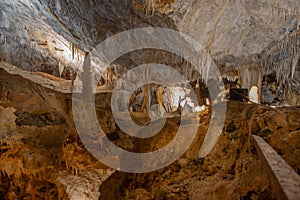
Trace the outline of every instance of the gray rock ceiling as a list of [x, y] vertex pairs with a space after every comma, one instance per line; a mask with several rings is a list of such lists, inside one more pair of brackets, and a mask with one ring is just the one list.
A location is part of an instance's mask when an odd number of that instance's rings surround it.
[[[269, 51], [268, 55], [281, 53], [283, 48], [294, 48], [284, 57], [292, 57], [295, 61], [299, 55], [299, 39], [300, 9], [300, 0], [229, 0], [225, 1], [215, 0], [162, 0], [158, 1], [152, 0], [79, 0], [75, 1], [69, 0], [1, 0], [0, 5], [0, 58], [23, 69], [31, 71], [42, 71], [59, 77], [61, 65], [70, 70], [80, 70], [85, 52], [89, 51], [100, 42], [112, 35], [132, 28], [154, 26], [164, 27], [176, 30], [188, 35], [202, 44], [214, 59], [226, 66], [233, 66], [237, 67], [242, 64], [257, 63], [263, 53]], [[282, 41], [287, 41], [294, 32], [297, 36], [295, 42], [272, 51], [270, 49]], [[266, 66], [266, 71], [270, 71], [270, 66]], [[285, 66], [285, 68], [293, 68], [293, 66]], [[64, 72], [63, 77], [69, 76]], [[286, 70], [281, 70], [284, 74]]]

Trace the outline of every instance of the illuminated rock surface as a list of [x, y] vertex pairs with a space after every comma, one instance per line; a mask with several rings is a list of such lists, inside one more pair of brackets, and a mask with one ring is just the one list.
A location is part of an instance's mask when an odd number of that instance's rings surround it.
[[[300, 174], [300, 45], [300, 0], [264, 0], [260, 1], [240, 0], [213, 1], [195, 0], [77, 0], [1, 0], [0, 6], [0, 87], [0, 199], [178, 199], [270, 199], [272, 191], [264, 169], [251, 140], [251, 134], [262, 136], [296, 172]], [[169, 65], [184, 73], [197, 93], [200, 125], [195, 140], [187, 152], [173, 164], [157, 171], [143, 174], [132, 174], [115, 171], [96, 160], [83, 145], [74, 126], [72, 111], [72, 92], [75, 87], [74, 81], [80, 79], [85, 55], [101, 42], [113, 35], [129, 29], [149, 26], [168, 28], [186, 34], [199, 42], [214, 60], [221, 73], [220, 81], [224, 81], [226, 91], [218, 99], [224, 99], [230, 88], [236, 88], [239, 84], [249, 89], [253, 86], [257, 86], [258, 102], [266, 105], [250, 104], [243, 102], [228, 102], [227, 114], [223, 131], [213, 151], [203, 159], [199, 159], [198, 154], [206, 133], [210, 117], [210, 97], [205, 83], [187, 62], [178, 55], [160, 50], [149, 49], [131, 52], [120, 57], [101, 75], [102, 69], [93, 69], [99, 79], [95, 103], [98, 120], [110, 141], [126, 150], [136, 152], [147, 152], [156, 150], [168, 144], [176, 133], [180, 114], [177, 109], [184, 86], [176, 92], [166, 88], [162, 97], [167, 113], [159, 114], [168, 116], [165, 127], [158, 135], [144, 140], [132, 137], [126, 134], [116, 125], [112, 116], [110, 101], [114, 82], [127, 70], [144, 63], [159, 63]], [[147, 108], [145, 97], [151, 104], [160, 103], [156, 97], [159, 86], [149, 86], [148, 90], [138, 89], [130, 101], [131, 116], [137, 124], [147, 124], [150, 118], [144, 112]], [[191, 122], [188, 112], [182, 123], [188, 126]], [[151, 108], [153, 118], [157, 117], [155, 108]], [[121, 101], [118, 106], [127, 107]], [[133, 79], [141, 74], [132, 74]], [[168, 76], [161, 72], [162, 77]]]

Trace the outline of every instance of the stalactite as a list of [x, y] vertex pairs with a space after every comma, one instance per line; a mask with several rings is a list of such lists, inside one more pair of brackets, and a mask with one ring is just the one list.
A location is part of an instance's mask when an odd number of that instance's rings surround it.
[[1, 40], [0, 41], [0, 45], [2, 45], [6, 44], [7, 40], [7, 36], [2, 34], [1, 32], [0, 34]]
[[274, 9], [273, 5], [272, 3], [271, 14], [271, 18], [273, 18], [273, 17], [274, 13], [273, 15]]
[[[274, 46], [268, 50], [264, 52], [261, 59], [262, 59], [261, 63], [264, 74], [270, 74], [274, 71], [276, 72], [277, 80], [279, 87], [283, 89], [286, 94], [286, 90], [290, 90], [297, 91], [297, 89], [290, 83], [294, 81], [294, 78], [297, 68], [298, 61], [300, 54], [299, 42], [300, 32], [296, 31], [291, 34], [287, 35]], [[276, 56], [277, 60], [271, 59]]]
[[31, 39], [30, 44], [30, 49], [35, 49], [35, 43], [34, 39]]
[[151, 13], [153, 16], [155, 9], [155, 1], [157, 0], [146, 0], [146, 14], [147, 14]]
[[75, 49], [75, 45], [72, 43], [71, 49], [72, 53], [72, 58], [74, 61], [74, 55], [75, 51], [74, 47]]
[[64, 69], [64, 65], [60, 62], [58, 62], [59, 72], [60, 77], [61, 77]]

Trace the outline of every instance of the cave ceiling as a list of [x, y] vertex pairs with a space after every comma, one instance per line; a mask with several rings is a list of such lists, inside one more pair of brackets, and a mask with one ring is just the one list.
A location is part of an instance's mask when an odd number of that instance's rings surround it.
[[[267, 0], [260, 1], [240, 0], [229, 0], [225, 1], [213, 0], [208, 1], [200, 0], [165, 0], [161, 1], [141, 0], [79, 0], [75, 1], [69, 0], [5, 0], [0, 2], [0, 32], [1, 36], [0, 55], [1, 60], [28, 71], [40, 71], [57, 76], [61, 75], [61, 66], [68, 70], [80, 71], [83, 63], [85, 52], [89, 52], [102, 41], [117, 33], [135, 28], [148, 27], [160, 27], [169, 28], [188, 35], [200, 43], [214, 59], [226, 66], [238, 67], [246, 63], [258, 63], [257, 60], [261, 59], [262, 54], [267, 51], [292, 34], [297, 34], [299, 39], [300, 7], [300, 1], [296, 0], [281, 1]], [[134, 53], [131, 58], [119, 63], [130, 66], [134, 60]], [[297, 42], [294, 47], [297, 51], [293, 57], [299, 57]], [[65, 72], [62, 77], [69, 77]], [[273, 51], [268, 55], [277, 53]]]

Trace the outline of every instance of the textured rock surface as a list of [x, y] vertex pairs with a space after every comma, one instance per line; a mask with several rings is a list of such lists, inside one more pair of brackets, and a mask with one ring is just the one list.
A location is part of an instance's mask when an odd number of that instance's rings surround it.
[[[267, 129], [271, 127], [272, 131], [268, 131], [268, 136], [264, 135], [266, 139], [277, 151], [293, 168], [299, 175], [299, 148], [296, 144], [300, 137], [294, 130], [299, 128], [299, 123], [293, 118], [299, 114], [299, 109], [282, 108], [278, 111], [267, 107], [237, 102], [230, 102], [228, 108], [227, 117], [224, 130], [214, 150], [204, 159], [199, 159], [197, 154], [207, 128], [207, 123], [204, 123], [199, 127], [197, 138], [188, 151], [176, 162], [164, 169], [154, 172], [142, 174], [129, 174], [120, 172], [116, 172], [111, 176], [101, 185], [100, 190], [101, 194], [100, 199], [208, 199], [272, 199], [271, 195], [270, 184], [264, 171], [264, 167], [259, 159], [254, 147], [249, 133], [261, 135]], [[144, 142], [138, 146], [139, 151], [148, 151], [165, 145], [170, 139], [176, 130], [168, 128], [162, 132], [169, 137], [158, 136], [159, 138]], [[174, 127], [179, 122], [175, 118], [167, 122], [167, 127]], [[203, 122], [209, 118], [205, 114], [202, 118]], [[291, 116], [289, 122], [286, 116]]]
[[276, 2], [267, 0], [259, 1], [241, 0], [216, 1], [179, 1], [182, 5], [180, 12], [184, 13], [177, 18], [177, 26], [180, 31], [189, 35], [197, 40], [202, 42], [205, 47], [214, 55], [219, 54], [219, 56], [233, 55], [235, 57], [247, 56], [255, 54], [258, 54], [273, 42], [279, 40], [284, 36], [298, 28], [299, 24], [299, 1], [278, 1]]
[[[97, 199], [100, 195], [98, 190], [100, 183], [111, 174], [113, 171], [95, 160], [83, 146], [72, 123], [72, 114], [70, 111], [70, 96], [61, 94], [42, 87], [18, 76], [8, 74], [2, 70], [0, 72], [0, 95], [0, 127], [0, 154], [1, 188], [0, 193], [0, 197], [4, 199], [78, 199], [77, 197]], [[99, 119], [100, 123], [104, 125], [108, 122], [107, 117], [107, 113], [103, 107], [98, 108], [101, 116]], [[103, 100], [110, 97], [105, 95], [99, 98]], [[108, 130], [111, 126], [106, 126]]]
[[[132, 28], [151, 26], [165, 27], [177, 30], [190, 36], [199, 42], [216, 59], [228, 58], [232, 56], [238, 58], [233, 64], [231, 59], [225, 59], [227, 64], [238, 66], [240, 58], [255, 59], [255, 55], [259, 54], [268, 47], [272, 47], [276, 42], [299, 28], [299, 10], [300, 4], [298, 0], [280, 1], [275, 2], [271, 0], [255, 1], [243, 0], [211, 1], [193, 0], [185, 1], [181, 0], [173, 1], [146, 1], [155, 3], [150, 8], [155, 8], [151, 13], [147, 12], [149, 6], [142, 0], [129, 1], [125, 0], [117, 1], [113, 0], [105, 1], [74, 1], [62, 0], [54, 1], [41, 0], [27, 1], [5, 1], [1, 3], [1, 37], [6, 36], [6, 44], [0, 46], [2, 58], [18, 66], [31, 70], [41, 70], [58, 75], [58, 61], [65, 60], [64, 65], [74, 67], [75, 62], [71, 57], [73, 49], [68, 49], [73, 43], [85, 51], [89, 51], [92, 47], [113, 34]], [[46, 37], [52, 38], [56, 44], [49, 43], [42, 45], [46, 41]], [[29, 47], [32, 42], [36, 45], [31, 51]], [[64, 52], [53, 50], [55, 46], [59, 49], [64, 49]], [[42, 51], [46, 48], [53, 51]], [[13, 51], [18, 47], [18, 52]]]
[[[249, 133], [256, 134], [264, 137], [273, 147], [294, 169], [299, 174], [299, 136], [299, 108], [287, 108], [275, 109], [264, 106], [235, 102], [229, 104], [224, 131], [212, 153], [204, 159], [199, 159], [198, 154], [200, 146], [206, 133], [209, 117], [208, 113], [203, 113], [200, 118], [201, 122], [196, 139], [187, 152], [178, 161], [164, 169], [146, 174], [129, 174], [117, 172], [104, 181], [113, 171], [94, 159], [86, 150], [73, 127], [70, 107], [69, 96], [45, 89], [18, 76], [8, 74], [2, 70], [0, 83], [1, 87], [1, 107], [0, 111], [1, 137], [1, 194], [5, 199], [28, 198], [45, 198], [74, 199], [82, 197], [97, 199], [100, 193], [100, 199], [129, 199], [136, 198], [149, 199], [153, 198], [158, 199], [170, 198], [181, 199], [204, 199], [208, 197], [218, 199], [234, 199], [269, 198], [271, 190], [261, 163], [250, 140]], [[145, 140], [129, 137], [115, 126], [110, 113], [109, 103], [110, 95], [100, 94], [96, 97], [97, 112], [100, 123], [111, 140], [117, 145], [127, 150], [138, 152], [146, 152], [163, 147], [173, 138], [176, 133], [179, 122], [177, 118], [168, 119], [166, 126], [161, 133], [149, 139]], [[147, 122], [147, 118], [136, 115], [137, 121], [142, 124]], [[31, 106], [24, 106], [24, 100], [35, 103]], [[183, 123], [188, 124], [189, 119]]]
[[[84, 0], [73, 1], [65, 0], [50, 1], [46, 0], [34, 0], [10, 1], [6, 0], [1, 2], [0, 22], [0, 59], [24, 69], [31, 71], [40, 71], [67, 79], [74, 79], [82, 69], [82, 62], [84, 58], [84, 52], [88, 52], [102, 41], [117, 33], [134, 28], [153, 26], [165, 27], [181, 32], [190, 36], [201, 44], [213, 58], [224, 76], [238, 76], [234, 68], [246, 66], [257, 66], [262, 69], [264, 76], [276, 71], [277, 82], [275, 94], [268, 103], [274, 103], [278, 100], [286, 104], [293, 105], [299, 105], [299, 80], [299, 45], [300, 3], [296, 0], [282, 1], [265, 0], [261, 1], [238, 0], [214, 1], [192, 0], [187, 1], [181, 0], [172, 1], [144, 0], [136, 0], [132, 1], [124, 0], [117, 1], [113, 0], [90, 1]], [[176, 60], [172, 54], [166, 55], [152, 51], [135, 51], [117, 60], [119, 69], [128, 69], [140, 64], [149, 62], [166, 64], [180, 68], [187, 74], [193, 74], [193, 69], [188, 63]], [[261, 95], [270, 96], [268, 90]], [[118, 71], [113, 74], [118, 77]], [[102, 70], [96, 69], [97, 74]], [[100, 75], [105, 78], [104, 74]]]
[[[40, 73], [27, 73], [31, 78], [24, 79], [24, 74], [13, 75], [0, 68], [0, 199], [99, 199], [135, 199], [270, 199], [270, 185], [263, 170], [264, 166], [258, 158], [250, 139], [250, 134], [256, 134], [263, 137], [287, 162], [299, 175], [300, 169], [300, 112], [299, 107], [274, 109], [264, 106], [234, 102], [229, 104], [225, 127], [216, 147], [205, 159], [198, 159], [198, 153], [208, 126], [209, 112], [200, 115], [201, 124], [196, 139], [187, 152], [176, 162], [164, 169], [146, 174], [128, 174], [120, 172], [114, 172], [93, 158], [83, 145], [74, 127], [72, 113], [70, 89], [61, 93], [57, 85], [45, 88], [34, 79], [38, 76], [54, 80], [64, 86], [69, 87], [82, 70], [82, 65], [85, 54], [102, 41], [115, 34], [132, 28], [154, 26], [164, 27], [179, 31], [188, 35], [199, 42], [211, 55], [227, 80], [227, 89], [232, 85], [237, 85], [237, 68], [246, 67], [257, 67], [264, 73], [263, 96], [268, 97], [268, 103], [274, 104], [278, 101], [293, 105], [300, 105], [299, 31], [300, 17], [300, 0], [228, 0], [224, 1], [216, 0], [207, 1], [203, 0], [90, 0], [1, 0], [0, 5], [0, 59], [27, 71]], [[96, 95], [96, 109], [99, 122], [111, 141], [127, 150], [137, 152], [146, 152], [163, 147], [175, 136], [179, 122], [179, 118], [168, 119], [166, 126], [161, 133], [147, 140], [136, 139], [128, 136], [115, 125], [110, 108], [111, 94], [101, 93]], [[171, 65], [181, 72], [185, 72], [191, 81], [196, 79], [190, 64], [169, 52], [150, 50], [130, 52], [120, 57], [111, 68], [114, 79], [128, 69], [140, 64], [154, 62]], [[132, 113], [133, 118], [140, 124], [147, 124], [150, 118], [141, 113]], [[200, 95], [205, 100], [208, 95], [205, 87]], [[50, 86], [52, 81], [46, 81]]]

